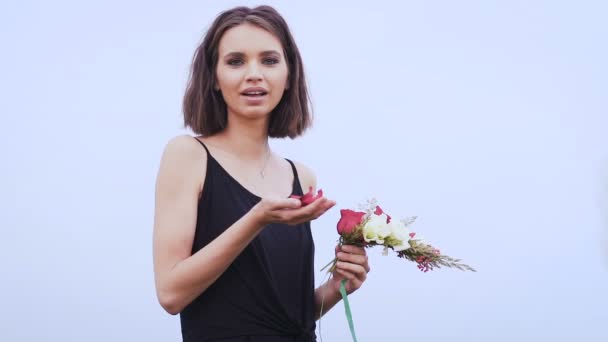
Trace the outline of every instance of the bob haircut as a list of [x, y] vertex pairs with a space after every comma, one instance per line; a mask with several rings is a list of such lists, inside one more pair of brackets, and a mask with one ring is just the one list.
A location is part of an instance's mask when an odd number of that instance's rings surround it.
[[274, 138], [297, 137], [312, 125], [312, 115], [309, 109], [310, 102], [300, 53], [285, 21], [275, 9], [269, 6], [260, 6], [253, 8], [239, 6], [223, 12], [216, 18], [207, 32], [202, 42], [195, 51], [183, 103], [184, 127], [189, 127], [194, 133], [202, 135], [214, 135], [227, 127], [227, 107], [221, 92], [215, 90], [219, 42], [226, 31], [236, 26], [246, 23], [254, 25], [268, 31], [280, 40], [286, 60], [288, 69], [288, 86], [280, 101], [270, 114], [270, 119], [268, 129], [268, 136]]

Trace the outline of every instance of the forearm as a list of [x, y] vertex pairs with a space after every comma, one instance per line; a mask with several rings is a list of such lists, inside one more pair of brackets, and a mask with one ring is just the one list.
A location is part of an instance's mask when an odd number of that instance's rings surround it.
[[323, 315], [336, 305], [341, 299], [340, 293], [331, 288], [330, 284], [331, 283], [327, 282], [322, 285], [318, 287], [315, 291], [314, 300], [315, 298], [315, 320], [318, 320], [321, 316], [321, 308]]
[[173, 314], [177, 314], [203, 292], [221, 276], [228, 267], [263, 228], [263, 224], [250, 212], [237, 221], [214, 240], [191, 256], [176, 264], [171, 270], [167, 271], [161, 288], [164, 293], [165, 303], [161, 303], [166, 310]]

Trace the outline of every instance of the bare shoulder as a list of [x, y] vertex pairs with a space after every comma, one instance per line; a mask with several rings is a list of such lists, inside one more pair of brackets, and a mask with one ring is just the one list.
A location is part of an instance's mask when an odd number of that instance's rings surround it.
[[206, 154], [200, 143], [196, 141], [196, 138], [188, 135], [180, 135], [170, 139], [167, 143], [163, 152], [163, 164], [169, 163], [176, 167], [187, 167], [188, 171], [192, 167], [199, 168], [206, 165]]
[[206, 167], [207, 159], [205, 151], [199, 142], [196, 141], [196, 138], [189, 135], [180, 135], [172, 138], [168, 141], [164, 149], [161, 161], [160, 170], [162, 174], [171, 178], [176, 177], [187, 177], [192, 181], [200, 183], [204, 180], [204, 171]]
[[200, 143], [196, 141], [196, 138], [189, 135], [180, 135], [172, 138], [168, 141], [165, 147], [165, 153], [168, 154], [178, 156], [193, 156], [200, 155], [202, 147]]
[[297, 161], [293, 161], [296, 167], [302, 188], [305, 194], [311, 186], [316, 191], [317, 182], [316, 175], [312, 169], [306, 165], [302, 163]]

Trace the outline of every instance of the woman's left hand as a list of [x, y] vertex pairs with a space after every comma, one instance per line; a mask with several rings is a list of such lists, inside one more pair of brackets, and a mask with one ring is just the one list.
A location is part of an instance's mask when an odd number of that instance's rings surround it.
[[351, 245], [343, 245], [340, 250], [340, 246], [336, 246], [336, 250], [337, 263], [333, 275], [329, 281], [332, 289], [338, 292], [340, 288], [340, 282], [345, 278], [348, 280], [345, 285], [346, 291], [348, 294], [352, 293], [360, 288], [367, 278], [367, 274], [370, 270], [368, 259], [365, 248]]

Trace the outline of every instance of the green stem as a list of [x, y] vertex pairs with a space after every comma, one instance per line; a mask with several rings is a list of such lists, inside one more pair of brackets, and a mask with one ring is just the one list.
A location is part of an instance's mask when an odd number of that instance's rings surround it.
[[[338, 259], [336, 256], [335, 258], [321, 269], [322, 272], [324, 270], [331, 265], [331, 267], [328, 271], [328, 273], [332, 273], [335, 270]], [[338, 241], [338, 246], [341, 248], [344, 243], [342, 236], [341, 235]]]
[[332, 272], [334, 268], [335, 264], [337, 261], [337, 257], [335, 258], [321, 269], [320, 271], [323, 271], [324, 270], [331, 265], [332, 267], [329, 272]]

